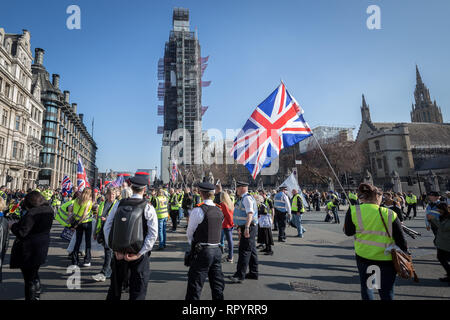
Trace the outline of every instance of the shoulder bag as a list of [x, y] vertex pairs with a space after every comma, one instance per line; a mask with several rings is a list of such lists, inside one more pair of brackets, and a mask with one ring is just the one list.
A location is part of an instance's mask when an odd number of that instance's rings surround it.
[[[392, 258], [394, 265], [396, 271], [399, 276], [404, 279], [409, 279], [413, 278], [414, 282], [420, 282], [415, 271], [412, 260], [412, 257], [404, 252], [396, 246], [390, 250], [391, 252]], [[379, 213], [385, 229], [389, 237], [394, 241], [396, 241], [391, 236], [384, 220], [381, 212], [381, 208], [379, 208]]]

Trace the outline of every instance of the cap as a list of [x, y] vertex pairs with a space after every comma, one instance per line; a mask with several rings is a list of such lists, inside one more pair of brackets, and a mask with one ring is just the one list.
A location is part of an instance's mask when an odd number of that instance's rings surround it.
[[237, 181], [236, 183], [236, 187], [244, 187], [249, 185], [249, 183], [242, 181]]
[[428, 194], [428, 196], [434, 196], [439, 197], [440, 195], [438, 192], [434, 191], [430, 191]]
[[210, 192], [208, 191], [213, 191], [215, 190], [215, 186], [212, 184], [207, 182], [203, 182], [198, 185], [199, 190], [201, 191]]
[[285, 186], [280, 186], [279, 189], [279, 190], [283, 191], [281, 190], [285, 190], [289, 189]]
[[148, 184], [148, 180], [146, 176], [141, 175], [137, 175], [133, 177], [129, 179], [129, 180], [132, 185], [133, 186], [137, 188], [143, 188]]

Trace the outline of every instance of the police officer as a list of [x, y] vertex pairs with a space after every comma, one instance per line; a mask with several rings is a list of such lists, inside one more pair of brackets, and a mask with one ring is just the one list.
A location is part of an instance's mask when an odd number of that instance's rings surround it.
[[115, 216], [121, 205], [143, 208], [143, 214], [146, 222], [146, 228], [143, 224], [144, 234], [144, 242], [142, 247], [137, 254], [118, 252], [115, 250], [111, 266], [112, 268], [111, 283], [106, 300], [120, 300], [123, 282], [129, 275], [129, 300], [144, 300], [146, 295], [150, 271], [149, 266], [149, 256], [157, 237], [158, 225], [155, 209], [147, 201], [144, 208], [138, 200], [142, 200], [148, 181], [146, 177], [138, 175], [130, 179], [133, 194], [130, 198], [119, 201], [113, 208], [109, 214], [104, 227], [105, 238], [110, 248], [115, 249], [110, 240], [110, 234], [114, 221]]
[[199, 184], [200, 195], [203, 201], [191, 212], [187, 231], [188, 242], [191, 246], [191, 251], [192, 259], [188, 275], [188, 280], [186, 296], [186, 300], [199, 300], [206, 277], [208, 276], [211, 288], [212, 296], [212, 300], [223, 300], [224, 280], [221, 263], [222, 253], [220, 246], [220, 241], [224, 216], [220, 208], [213, 202], [214, 196], [214, 185], [206, 182]]
[[291, 215], [291, 207], [289, 198], [286, 193], [288, 187], [280, 187], [279, 192], [275, 195], [274, 200], [275, 214], [275, 218], [277, 221], [279, 231], [278, 236], [278, 242], [286, 242], [285, 227], [286, 229], [286, 217]]
[[[234, 223], [238, 228], [238, 232], [240, 233], [239, 254], [236, 273], [229, 279], [234, 283], [241, 283], [245, 279], [258, 279], [258, 261], [256, 243], [258, 212], [256, 201], [252, 196], [248, 194], [248, 183], [240, 181], [236, 185], [237, 196], [239, 197], [236, 204], [233, 215]], [[249, 273], [246, 275], [247, 267], [249, 267]]]

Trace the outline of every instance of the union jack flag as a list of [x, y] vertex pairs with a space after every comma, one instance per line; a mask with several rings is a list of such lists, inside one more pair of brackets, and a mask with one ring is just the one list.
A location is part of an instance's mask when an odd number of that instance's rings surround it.
[[81, 157], [78, 154], [78, 158], [77, 177], [77, 183], [78, 191], [84, 191], [82, 190], [86, 187], [90, 187], [90, 186], [87, 180], [87, 177], [85, 169], [83, 165]]
[[283, 148], [291, 146], [312, 135], [312, 131], [304, 119], [303, 116], [304, 111], [286, 89], [283, 82], [277, 89], [257, 107], [236, 137], [231, 152], [237, 161], [247, 167], [254, 180], [262, 168], [269, 166], [272, 160], [279, 156], [280, 152]]
[[177, 178], [178, 174], [178, 171], [177, 166], [175, 162], [176, 161], [173, 161], [172, 168], [172, 173], [171, 171], [172, 178], [172, 182], [175, 182]]
[[67, 197], [68, 195], [72, 193], [72, 185], [71, 181], [68, 176], [64, 176], [63, 180], [62, 181], [61, 189], [61, 193], [63, 197]]

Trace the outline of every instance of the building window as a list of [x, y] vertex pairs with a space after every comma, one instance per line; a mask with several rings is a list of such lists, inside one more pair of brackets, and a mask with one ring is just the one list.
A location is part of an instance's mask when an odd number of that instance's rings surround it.
[[403, 166], [403, 159], [401, 157], [397, 157], [396, 159], [397, 163], [397, 166], [398, 168], [402, 168]]
[[378, 152], [380, 149], [380, 143], [377, 139], [374, 143], [375, 143], [375, 148]]
[[20, 127], [20, 116], [16, 116], [16, 120], [15, 129], [18, 131]]
[[377, 163], [378, 169], [382, 169], [382, 160], [381, 159], [377, 159]]
[[10, 96], [10, 88], [11, 88], [9, 84], [6, 84], [5, 87], [5, 95], [8, 99]]
[[2, 125], [7, 126], [8, 126], [8, 112], [7, 110], [3, 110], [2, 123]]
[[4, 152], [5, 141], [5, 138], [4, 137], [0, 137], [0, 156], [4, 157], [3, 156]]
[[15, 141], [13, 143], [12, 158], [15, 159], [17, 158], [17, 151], [18, 143], [19, 142]]
[[23, 160], [24, 158], [24, 145], [25, 144], [21, 143], [19, 145], [19, 160]]

